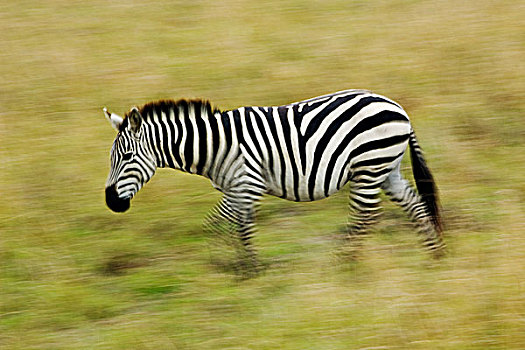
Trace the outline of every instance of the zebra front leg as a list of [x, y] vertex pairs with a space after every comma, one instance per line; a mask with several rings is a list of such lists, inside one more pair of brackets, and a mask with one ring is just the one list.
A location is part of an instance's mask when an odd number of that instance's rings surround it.
[[209, 213], [205, 219], [203, 225], [204, 230], [213, 241], [210, 245], [210, 249], [217, 253], [221, 252], [223, 256], [225, 251], [224, 247], [228, 247], [229, 249], [238, 244], [237, 232], [238, 230], [238, 219], [231, 210], [230, 207], [225, 198], [223, 198]]
[[[214, 242], [210, 249], [214, 253], [212, 259], [216, 265], [220, 266], [228, 270], [233, 270], [235, 273], [244, 277], [250, 277], [258, 272], [260, 266], [257, 259], [257, 254], [255, 249], [251, 243], [251, 237], [255, 234], [254, 221], [254, 214], [253, 203], [246, 202], [234, 197], [226, 195], [211, 212], [205, 221], [205, 230], [212, 234]], [[225, 262], [223, 257], [233, 248], [236, 253], [235, 257], [227, 262]]]
[[239, 197], [234, 197], [231, 199], [232, 207], [238, 217], [237, 234], [239, 244], [237, 245], [238, 249], [239, 265], [241, 274], [245, 277], [251, 277], [259, 272], [261, 268], [257, 255], [257, 252], [252, 243], [252, 239], [255, 235], [255, 200], [250, 196], [243, 196]]
[[362, 241], [368, 231], [370, 226], [374, 224], [381, 212], [379, 193], [380, 189], [376, 185], [352, 183], [350, 186], [349, 219], [347, 226], [347, 232], [344, 239], [341, 255], [345, 258], [356, 260], [362, 245]]

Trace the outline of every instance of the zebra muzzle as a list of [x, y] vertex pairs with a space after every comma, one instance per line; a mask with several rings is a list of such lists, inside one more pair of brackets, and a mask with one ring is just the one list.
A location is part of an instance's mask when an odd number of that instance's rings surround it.
[[106, 203], [109, 209], [110, 209], [115, 212], [123, 212], [127, 211], [130, 207], [130, 199], [122, 199], [118, 196], [115, 185], [114, 185], [107, 187], [105, 191], [106, 197]]

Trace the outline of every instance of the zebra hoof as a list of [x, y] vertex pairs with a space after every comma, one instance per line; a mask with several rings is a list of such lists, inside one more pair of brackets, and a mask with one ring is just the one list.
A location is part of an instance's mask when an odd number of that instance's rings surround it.
[[354, 249], [347, 247], [340, 247], [334, 254], [334, 260], [339, 264], [344, 264], [342, 265], [358, 263], [361, 259], [362, 261], [362, 255], [360, 253], [360, 249]]
[[265, 270], [267, 266], [261, 264], [258, 260], [254, 261], [242, 259], [235, 259], [234, 261], [230, 261], [222, 259], [212, 259], [211, 264], [219, 271], [224, 273], [231, 274], [235, 275], [236, 279], [241, 280], [247, 280], [258, 276]]
[[438, 260], [445, 258], [448, 254], [446, 253], [448, 253], [445, 245], [444, 244], [434, 249], [430, 252], [433, 259]]

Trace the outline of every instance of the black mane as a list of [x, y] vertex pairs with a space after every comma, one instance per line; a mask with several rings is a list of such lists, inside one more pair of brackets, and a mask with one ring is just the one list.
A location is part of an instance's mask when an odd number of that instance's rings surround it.
[[[196, 99], [189, 100], [185, 99], [176, 100], [168, 99], [149, 102], [138, 108], [140, 113], [145, 120], [151, 118], [154, 111], [159, 117], [163, 111], [167, 116], [169, 111], [173, 110], [178, 111], [180, 108], [184, 111], [194, 110], [205, 111], [208, 116], [213, 115], [218, 112], [220, 112], [217, 108], [213, 107], [210, 102], [206, 100]], [[126, 112], [123, 122], [120, 127], [120, 131], [124, 130], [128, 124], [128, 119], [130, 112]]]

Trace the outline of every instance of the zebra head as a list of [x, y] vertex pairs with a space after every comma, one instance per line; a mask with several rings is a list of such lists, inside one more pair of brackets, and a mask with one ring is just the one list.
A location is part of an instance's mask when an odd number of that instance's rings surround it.
[[131, 199], [154, 174], [156, 169], [156, 162], [149, 149], [145, 135], [142, 116], [139, 110], [134, 106], [124, 119], [113, 113], [108, 112], [104, 107], [104, 113], [106, 117], [111, 124], [118, 132], [110, 153], [111, 165], [105, 191], [106, 197], [106, 204], [112, 211], [119, 212], [123, 212], [129, 209]]

